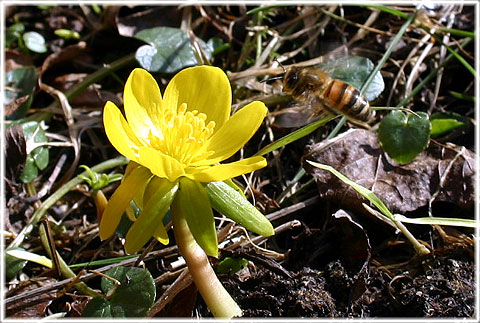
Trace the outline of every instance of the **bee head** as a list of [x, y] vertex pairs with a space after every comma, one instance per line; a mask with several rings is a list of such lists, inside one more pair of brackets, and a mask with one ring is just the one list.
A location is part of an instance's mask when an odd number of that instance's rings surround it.
[[294, 89], [298, 81], [300, 69], [296, 67], [290, 67], [286, 72], [284, 76], [283, 89], [284, 92], [289, 93]]

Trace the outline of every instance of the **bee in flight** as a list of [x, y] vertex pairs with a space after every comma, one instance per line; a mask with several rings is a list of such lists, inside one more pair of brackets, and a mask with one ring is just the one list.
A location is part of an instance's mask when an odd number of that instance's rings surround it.
[[294, 126], [302, 125], [310, 122], [322, 115], [325, 110], [331, 113], [345, 115], [351, 121], [364, 127], [368, 127], [368, 123], [373, 122], [375, 115], [375, 111], [371, 109], [368, 101], [360, 93], [358, 89], [341, 80], [332, 78], [329, 74], [319, 69], [306, 67], [304, 68], [294, 66], [285, 70], [283, 78], [283, 92], [292, 95], [293, 99], [299, 103], [306, 105], [299, 115], [295, 116], [295, 120], [286, 121], [288, 120], [279, 121], [285, 125]]

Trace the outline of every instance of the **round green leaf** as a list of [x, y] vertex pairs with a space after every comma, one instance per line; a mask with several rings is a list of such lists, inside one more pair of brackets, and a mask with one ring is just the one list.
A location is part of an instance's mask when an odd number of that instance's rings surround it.
[[[144, 29], [136, 34], [135, 37], [149, 44], [138, 48], [135, 55], [138, 62], [143, 68], [152, 72], [173, 73], [186, 67], [197, 65], [197, 61], [188, 36], [185, 32], [180, 29], [168, 27], [157, 27], [149, 29]], [[202, 40], [198, 40], [209, 60], [212, 55], [212, 51], [211, 47], [206, 45]]]
[[385, 117], [380, 124], [378, 132], [380, 142], [383, 148], [392, 159], [400, 163], [408, 163], [427, 147], [429, 141], [431, 125], [427, 114], [423, 112], [418, 112], [415, 114], [406, 114], [401, 111], [393, 111]]
[[40, 53], [44, 53], [48, 50], [47, 49], [45, 45], [45, 40], [43, 36], [37, 32], [31, 31], [32, 32], [27, 32], [23, 34], [23, 39], [27, 48], [34, 52]]
[[104, 292], [108, 294], [114, 288], [113, 294], [108, 300], [101, 297], [92, 299], [85, 308], [82, 314], [85, 317], [144, 317], [154, 302], [156, 293], [155, 283], [149, 271], [144, 269], [132, 267], [124, 267], [120, 266], [112, 269], [106, 272], [106, 275], [120, 282], [120, 285], [116, 286], [113, 280], [103, 277], [101, 283], [101, 287]]
[[[111, 309], [112, 304], [109, 301], [102, 297], [96, 297], [91, 300], [88, 303], [84, 308], [82, 314], [83, 317], [104, 317], [109, 318], [113, 317], [112, 312], [112, 307]], [[123, 316], [119, 316], [121, 317], [125, 317], [124, 314]]]
[[[368, 58], [357, 56], [346, 56], [338, 59], [330, 60], [320, 65], [319, 68], [328, 73], [329, 73], [332, 78], [339, 79], [344, 81], [358, 89], [360, 89], [375, 67], [372, 61]], [[365, 98], [369, 101], [375, 100], [381, 93], [384, 90], [385, 86], [383, 78], [380, 72], [378, 72], [364, 93]]]
[[205, 183], [205, 188], [210, 199], [211, 204], [215, 210], [229, 218], [251, 231], [264, 236], [270, 236], [274, 234], [274, 230], [269, 220], [244, 197], [240, 193], [230, 186], [223, 182], [217, 182]]
[[[23, 269], [27, 262], [26, 260], [20, 259], [17, 258], [12, 256], [7, 253], [5, 253], [5, 259], [4, 257], [6, 272], [6, 276], [8, 280], [12, 279]], [[21, 248], [9, 248], [11, 249], [7, 249], [4, 251], [15, 250], [20, 250], [25, 251], [25, 249]]]

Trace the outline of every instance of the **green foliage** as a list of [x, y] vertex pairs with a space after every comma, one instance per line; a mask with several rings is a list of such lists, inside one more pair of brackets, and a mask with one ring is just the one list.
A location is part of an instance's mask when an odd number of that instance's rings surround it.
[[37, 53], [45, 53], [47, 50], [44, 37], [39, 33], [34, 31], [30, 31], [23, 34], [22, 38], [26, 47], [30, 50]]
[[93, 171], [87, 166], [85, 165], [80, 165], [80, 167], [84, 168], [88, 175], [89, 176], [85, 176], [79, 175], [80, 178], [84, 179], [91, 188], [95, 191], [102, 189], [112, 183], [121, 180], [123, 176], [122, 174], [118, 174], [108, 175], [104, 173], [100, 174]]
[[233, 274], [239, 271], [248, 265], [248, 260], [247, 260], [243, 258], [239, 258], [225, 257], [224, 259], [219, 262], [216, 266], [216, 272], [222, 274]]
[[66, 29], [58, 29], [54, 31], [55, 35], [67, 40], [72, 39], [80, 39], [80, 35], [78, 32]]
[[4, 94], [5, 104], [12, 104], [16, 100], [26, 96], [28, 96], [27, 100], [19, 105], [16, 111], [11, 115], [8, 118], [12, 120], [22, 118], [27, 112], [33, 100], [33, 95], [37, 81], [37, 74], [34, 67], [23, 67], [21, 68], [11, 70], [5, 74], [5, 84], [7, 88], [5, 89]]
[[289, 134], [269, 144], [263, 148], [255, 154], [260, 156], [265, 155], [270, 152], [291, 143], [304, 137], [308, 135], [317, 129], [336, 117], [336, 116], [331, 115], [311, 123], [301, 128], [296, 130]]
[[[375, 66], [371, 60], [367, 58], [358, 56], [346, 56], [338, 59], [330, 60], [320, 65], [319, 68], [330, 74], [331, 77], [342, 80], [356, 88], [360, 89], [375, 68]], [[377, 72], [369, 86], [363, 94], [368, 101], [374, 101], [381, 93], [384, 90], [385, 86], [383, 78], [380, 72]]]
[[42, 144], [49, 142], [44, 129], [43, 122], [31, 121], [25, 122], [24, 120], [21, 122], [16, 122], [9, 124], [12, 126], [18, 124], [22, 126], [27, 148], [27, 153], [26, 160], [23, 172], [19, 178], [25, 183], [29, 183], [35, 179], [38, 175], [38, 171], [45, 169], [49, 161], [49, 151], [47, 147]]
[[230, 44], [223, 41], [223, 39], [217, 37], [213, 37], [207, 41], [206, 45], [212, 52], [212, 56], [214, 56], [230, 48]]
[[[7, 253], [5, 253], [4, 262], [5, 260], [5, 272], [7, 279], [8, 280], [12, 279], [23, 269], [27, 262], [26, 260], [21, 259], [12, 256]], [[21, 248], [10, 248], [5, 250], [5, 252], [7, 252], [11, 250], [18, 250], [25, 251], [25, 249]]]
[[25, 29], [25, 26], [21, 23], [16, 23], [12, 25], [6, 30], [5, 37], [5, 46], [8, 48], [14, 43], [18, 41], [21, 37], [21, 36]]
[[411, 161], [421, 152], [427, 147], [429, 141], [431, 125], [427, 114], [422, 112], [407, 114], [401, 111], [393, 111], [385, 117], [380, 124], [378, 131], [380, 143], [387, 154], [394, 160], [400, 163], [407, 163]]
[[[137, 33], [134, 37], [149, 44], [143, 45], [137, 49], [135, 56], [140, 65], [145, 69], [152, 72], [173, 73], [187, 67], [197, 65], [197, 60], [188, 36], [182, 29], [167, 27], [157, 27], [149, 29], [145, 29]], [[212, 55], [212, 49], [201, 40], [197, 39], [206, 54], [208, 60], [210, 60]]]
[[469, 125], [468, 124], [468, 119], [457, 114], [453, 114], [449, 115], [441, 113], [435, 113], [430, 117], [430, 121], [432, 126], [431, 133], [430, 133], [432, 138], [436, 138], [441, 136], [455, 129]]
[[260, 212], [240, 193], [226, 183], [220, 181], [218, 182], [212, 182], [204, 184], [206, 190], [213, 208], [222, 214], [236, 222], [248, 230], [264, 236], [270, 236], [274, 234], [274, 230], [268, 219]]
[[91, 300], [84, 309], [82, 313], [83, 317], [144, 317], [154, 302], [156, 294], [155, 282], [148, 270], [139, 268], [122, 266], [114, 268], [106, 272], [106, 275], [118, 281], [120, 285], [116, 286], [113, 280], [103, 277], [101, 283], [101, 289], [109, 298], [97, 297]]

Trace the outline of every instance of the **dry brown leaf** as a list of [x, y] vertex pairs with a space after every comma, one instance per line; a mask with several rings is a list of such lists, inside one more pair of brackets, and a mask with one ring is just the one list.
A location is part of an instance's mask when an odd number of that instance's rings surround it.
[[[56, 297], [56, 291], [51, 291], [38, 295], [6, 305], [5, 309], [6, 311], [6, 316], [11, 319], [15, 318], [31, 319], [40, 318], [46, 316], [46, 309]], [[56, 280], [49, 278], [45, 278], [40, 281], [30, 280], [23, 283], [25, 284], [16, 290], [16, 294], [18, 294], [42, 287], [51, 283], [56, 282]]]
[[16, 50], [12, 49], [5, 49], [5, 63], [4, 72], [7, 73], [11, 70], [33, 65], [33, 62], [31, 57]]
[[[460, 207], [468, 210], [474, 207], [475, 178], [475, 157], [473, 153], [464, 147], [456, 146], [452, 144], [444, 145], [431, 141], [428, 149], [407, 165], [399, 165], [395, 163], [384, 153], [379, 144], [376, 134], [366, 130], [358, 129], [352, 129], [332, 139], [307, 147], [307, 152], [303, 159], [306, 170], [315, 176], [320, 195], [342, 205], [348, 209], [365, 212], [361, 204], [367, 202], [364, 198], [329, 172], [318, 169], [305, 162], [307, 160], [329, 165], [342, 173], [350, 179], [374, 192], [387, 206], [393, 213], [406, 213], [427, 205], [434, 195], [439, 191], [434, 200], [454, 203]], [[441, 186], [441, 178], [445, 177]]]
[[21, 125], [15, 125], [5, 130], [5, 138], [4, 153], [6, 168], [6, 177], [13, 181], [17, 179], [23, 171], [27, 154], [26, 151], [26, 143], [24, 134], [23, 129]]

